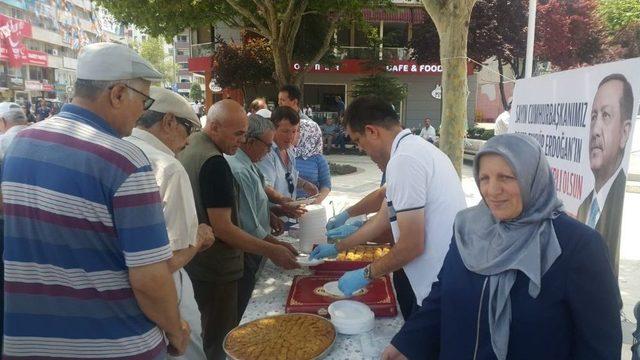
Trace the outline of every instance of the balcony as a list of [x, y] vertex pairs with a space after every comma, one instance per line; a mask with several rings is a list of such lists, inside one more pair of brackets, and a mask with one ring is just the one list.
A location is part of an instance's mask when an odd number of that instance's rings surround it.
[[187, 42], [181, 42], [178, 41], [174, 42], [174, 47], [177, 49], [183, 50], [184, 49], [189, 49], [191, 45]]
[[190, 56], [188, 55], [176, 55], [175, 60], [176, 63], [187, 63]]
[[373, 49], [370, 47], [341, 47], [338, 51], [337, 55], [341, 60], [348, 59], [367, 60], [375, 58], [380, 58], [381, 54], [383, 59], [393, 61], [403, 61], [410, 60], [410, 53], [408, 49], [404, 48], [386, 47], [382, 48], [382, 54], [379, 49]]
[[410, 50], [405, 48], [384, 47], [383, 50], [383, 58], [389, 60], [397, 60], [402, 61], [411, 60], [410, 57]]
[[191, 45], [191, 58], [205, 57], [213, 55], [214, 49], [214, 43], [209, 42], [211, 43], [206, 43]]

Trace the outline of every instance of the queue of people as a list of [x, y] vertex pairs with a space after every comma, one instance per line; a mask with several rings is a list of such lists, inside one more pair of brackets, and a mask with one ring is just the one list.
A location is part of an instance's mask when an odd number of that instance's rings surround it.
[[[296, 198], [317, 195], [316, 203], [324, 201], [332, 188], [326, 158], [322, 156], [322, 130], [300, 110], [300, 90], [291, 84], [280, 88], [277, 108], [269, 112], [263, 99], [256, 99], [249, 112], [229, 98], [210, 106], [203, 124], [189, 102], [172, 91], [150, 86], [163, 76], [132, 49], [119, 44], [99, 43], [86, 46], [79, 54], [74, 98], [53, 117], [27, 127], [28, 118], [21, 109], [0, 107], [2, 182], [4, 301], [3, 358], [133, 358], [224, 359], [223, 338], [238, 324], [251, 296], [261, 264], [268, 259], [284, 270], [298, 268], [296, 248], [277, 238], [305, 209], [289, 204]], [[447, 156], [429, 141], [429, 128], [421, 137], [403, 129], [393, 106], [377, 96], [355, 98], [343, 112], [346, 134], [384, 171], [380, 188], [328, 221], [326, 234], [337, 242], [317, 245], [310, 258], [326, 258], [372, 240], [394, 244], [387, 255], [358, 270], [346, 272], [339, 280], [339, 289], [348, 296], [385, 274], [391, 273], [405, 324], [382, 355], [382, 359], [569, 359], [578, 358], [619, 359], [621, 345], [620, 294], [602, 238], [596, 231], [566, 215], [556, 194], [550, 169], [539, 143], [527, 136], [510, 134], [493, 137], [475, 157], [474, 178], [484, 201], [467, 209], [459, 177]], [[359, 217], [370, 212], [377, 214], [366, 222]]]

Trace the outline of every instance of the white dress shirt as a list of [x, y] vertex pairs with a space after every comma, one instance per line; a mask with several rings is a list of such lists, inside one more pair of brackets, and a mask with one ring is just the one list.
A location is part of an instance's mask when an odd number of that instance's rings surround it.
[[[131, 136], [124, 138], [139, 147], [148, 158], [152, 166], [163, 204], [163, 209], [169, 240], [173, 251], [184, 249], [197, 244], [197, 234], [198, 222], [193, 194], [187, 173], [182, 165], [175, 157], [174, 152], [152, 134], [144, 130], [133, 128]], [[188, 323], [191, 329], [190, 340], [184, 355], [177, 357], [167, 355], [167, 359], [182, 360], [204, 360], [206, 356], [203, 350], [201, 320], [201, 316], [195, 298], [192, 283], [184, 268], [172, 273], [178, 296], [179, 311], [182, 319]]]
[[134, 128], [131, 136], [124, 138], [140, 148], [149, 159], [158, 185], [163, 204], [163, 210], [170, 243], [173, 251], [196, 245], [197, 241], [196, 237], [198, 224], [194, 199], [192, 190], [188, 176], [183, 166], [175, 157], [174, 153], [155, 136], [144, 130]]

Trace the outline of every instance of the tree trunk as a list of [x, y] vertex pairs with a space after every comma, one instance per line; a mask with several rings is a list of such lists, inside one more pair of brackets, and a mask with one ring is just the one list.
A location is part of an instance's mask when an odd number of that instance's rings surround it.
[[463, 159], [463, 143], [467, 118], [467, 99], [468, 95], [467, 72], [467, 50], [468, 30], [471, 13], [475, 0], [423, 0], [426, 9], [436, 25], [440, 40], [440, 57], [443, 68], [442, 81], [442, 123], [440, 133], [440, 148], [450, 159], [460, 177]]
[[504, 66], [502, 61], [499, 57], [497, 60], [498, 61], [499, 81], [499, 87], [503, 109], [506, 109], [508, 104], [505, 94], [504, 83]]

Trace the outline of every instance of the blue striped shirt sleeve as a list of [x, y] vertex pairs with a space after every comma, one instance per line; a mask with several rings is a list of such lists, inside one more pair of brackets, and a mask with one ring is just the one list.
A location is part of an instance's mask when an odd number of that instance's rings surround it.
[[150, 166], [145, 166], [140, 168], [126, 179], [119, 188], [113, 199], [113, 208], [114, 226], [118, 235], [119, 243], [124, 254], [127, 267], [131, 267], [147, 265], [166, 260], [172, 256], [162, 209], [161, 200], [156, 181]]

